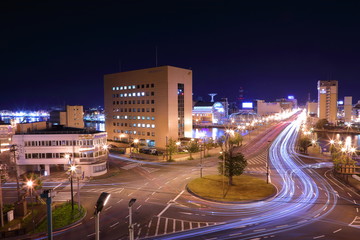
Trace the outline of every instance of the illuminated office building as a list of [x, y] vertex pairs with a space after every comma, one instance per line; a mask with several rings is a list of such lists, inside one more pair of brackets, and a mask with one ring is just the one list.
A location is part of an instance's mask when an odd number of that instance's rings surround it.
[[336, 80], [333, 80], [329, 81], [318, 81], [318, 118], [321, 119], [326, 119], [331, 123], [336, 123], [337, 117], [337, 112], [338, 90], [338, 81]]
[[126, 140], [130, 142], [137, 138], [140, 143], [150, 147], [158, 147], [163, 148], [166, 144], [166, 140], [171, 138], [175, 140], [184, 137], [191, 137], [192, 131], [192, 72], [191, 70], [168, 66], [150, 68], [104, 75], [104, 82], [105, 124], [109, 139], [116, 140]]

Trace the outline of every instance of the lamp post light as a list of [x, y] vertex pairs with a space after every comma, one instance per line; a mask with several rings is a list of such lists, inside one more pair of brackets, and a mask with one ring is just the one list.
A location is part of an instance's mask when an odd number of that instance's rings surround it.
[[71, 155], [66, 153], [65, 158], [68, 159], [70, 166], [68, 171], [70, 172], [70, 179], [71, 195], [71, 199], [72, 213], [74, 210], [74, 206], [73, 189], [73, 174], [76, 170], [76, 166], [72, 163]]
[[99, 240], [99, 232], [100, 234], [99, 227], [99, 221], [100, 213], [105, 205], [106, 205], [109, 199], [111, 194], [104, 192], [102, 192], [99, 197], [95, 206], [95, 212], [94, 210], [95, 220], [95, 240]]
[[128, 205], [129, 211], [129, 227], [128, 225], [129, 231], [129, 238], [130, 240], [134, 240], [134, 227], [132, 221], [132, 205], [137, 201], [135, 200], [137, 199], [133, 198], [129, 201]]
[[181, 144], [181, 142], [179, 141], [176, 142], [177, 150], [179, 153], [179, 148]]
[[125, 135], [124, 134], [120, 134], [119, 136], [120, 138], [120, 142], [121, 142], [123, 137], [125, 137]]
[[33, 231], [35, 231], [35, 227], [34, 214], [34, 206], [33, 199], [32, 194], [33, 196], [34, 181], [31, 179], [27, 181], [26, 184], [28, 191], [29, 193], [30, 191], [30, 198], [32, 207], [31, 208], [32, 219], [33, 227]]

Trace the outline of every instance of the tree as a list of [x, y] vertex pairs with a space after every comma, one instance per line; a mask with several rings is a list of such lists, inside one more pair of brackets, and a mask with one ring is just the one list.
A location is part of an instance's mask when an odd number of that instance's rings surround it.
[[230, 137], [229, 142], [230, 140], [232, 145], [242, 146], [242, 144], [243, 138], [241, 134], [237, 132], [234, 132], [232, 136]]
[[[220, 174], [224, 174], [229, 179], [228, 183], [229, 185], [233, 185], [233, 176], [238, 176], [242, 174], [247, 165], [247, 161], [243, 154], [242, 153], [238, 153], [234, 155], [233, 156], [234, 153], [231, 149], [231, 151], [223, 153], [224, 154], [220, 155], [219, 159], [223, 160], [224, 156], [225, 158], [225, 164], [221, 163], [219, 163], [219, 165], [218, 170]], [[225, 167], [225, 169], [223, 169], [223, 164]]]
[[168, 142], [168, 145], [166, 146], [167, 148], [167, 152], [169, 157], [168, 161], [172, 161], [173, 159], [172, 160], [172, 156], [176, 151], [177, 153], [177, 148], [176, 141], [171, 138], [170, 138]]
[[215, 144], [212, 138], [209, 139], [204, 142], [205, 149], [207, 150], [207, 154], [205, 152], [205, 155], [210, 155], [209, 154], [209, 150], [213, 148], [214, 146], [215, 148]]
[[307, 137], [301, 137], [299, 140], [299, 145], [298, 143], [300, 151], [304, 153], [307, 153], [307, 150], [310, 145], [311, 147], [311, 142], [309, 138]]
[[189, 160], [193, 160], [192, 155], [192, 153], [198, 152], [199, 151], [199, 147], [197, 142], [193, 141], [191, 141], [187, 144], [186, 149], [189, 153], [190, 154], [189, 159]]
[[324, 129], [326, 125], [330, 124], [329, 123], [327, 119], [319, 119], [315, 125], [316, 128], [319, 129]]

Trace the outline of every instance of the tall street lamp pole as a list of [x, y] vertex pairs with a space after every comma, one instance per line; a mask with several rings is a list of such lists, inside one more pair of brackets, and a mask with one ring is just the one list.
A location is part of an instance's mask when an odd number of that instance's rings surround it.
[[70, 179], [71, 195], [71, 200], [72, 212], [74, 212], [74, 206], [73, 189], [73, 173], [76, 169], [76, 168], [75, 164], [74, 166], [71, 158], [71, 155], [66, 153], [65, 158], [69, 160], [70, 166], [69, 170], [70, 174]]
[[99, 240], [100, 237], [99, 236], [100, 232], [99, 227], [100, 220], [99, 222], [100, 213], [105, 205], [106, 205], [110, 197], [110, 194], [105, 192], [102, 192], [98, 199], [96, 204], [95, 207], [94, 216], [95, 214], [95, 240]]
[[34, 212], [34, 206], [32, 194], [33, 190], [34, 184], [33, 180], [28, 180], [26, 184], [29, 192], [30, 192], [31, 205], [32, 205], [31, 209], [32, 209], [31, 211], [32, 217], [33, 231], [35, 231], [35, 227]]
[[129, 240], [134, 240], [134, 227], [132, 223], [132, 206], [136, 201], [135, 197], [134, 199], [133, 197], [129, 202], [128, 206], [129, 210], [129, 227], [128, 225], [129, 231]]
[[18, 172], [16, 158], [16, 151], [18, 150], [17, 145], [13, 144], [15, 145], [11, 145], [10, 150], [12, 153], [13, 151], [13, 155], [15, 167], [15, 171], [17, 186], [17, 191], [18, 201], [20, 201], [21, 200], [20, 187]]

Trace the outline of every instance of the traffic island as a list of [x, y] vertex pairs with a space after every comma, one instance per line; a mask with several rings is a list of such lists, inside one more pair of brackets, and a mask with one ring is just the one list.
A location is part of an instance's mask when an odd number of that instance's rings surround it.
[[229, 186], [228, 183], [228, 178], [224, 177], [225, 184], [223, 186], [223, 176], [219, 175], [209, 175], [202, 178], [198, 178], [191, 181], [187, 186], [187, 190], [192, 194], [200, 198], [211, 201], [231, 203], [240, 203], [264, 200], [269, 198], [275, 195], [277, 191], [274, 185], [265, 183], [266, 181], [256, 177], [245, 175], [237, 176], [233, 177], [233, 185]]

